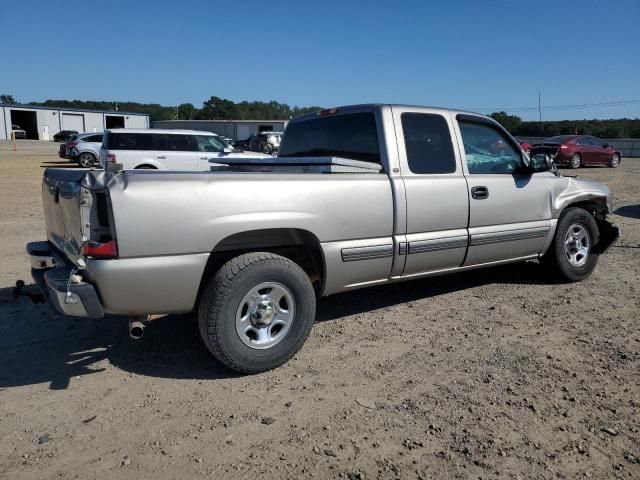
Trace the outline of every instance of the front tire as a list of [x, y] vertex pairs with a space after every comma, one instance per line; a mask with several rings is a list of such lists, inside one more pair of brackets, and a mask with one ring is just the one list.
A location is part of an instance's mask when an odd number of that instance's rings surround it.
[[597, 264], [598, 256], [594, 251], [594, 247], [599, 243], [599, 232], [597, 224], [592, 215], [584, 209], [576, 207], [570, 207], [563, 212], [559, 219], [554, 238], [548, 251], [541, 260], [559, 280], [570, 282], [579, 282], [590, 276]]
[[315, 319], [316, 300], [315, 293], [309, 278], [302, 268], [287, 258], [264, 252], [255, 252], [239, 256], [227, 262], [207, 283], [203, 290], [198, 309], [198, 322], [201, 335], [206, 346], [217, 359], [230, 368], [239, 372], [252, 374], [272, 369], [284, 364], [297, 353], [306, 340]]
[[569, 165], [572, 169], [576, 169], [580, 167], [582, 163], [581, 156], [578, 154], [573, 154], [571, 158], [569, 164]]
[[614, 154], [613, 154], [609, 162], [608, 166], [611, 168], [616, 168], [619, 166], [620, 162], [620, 155], [616, 153]]

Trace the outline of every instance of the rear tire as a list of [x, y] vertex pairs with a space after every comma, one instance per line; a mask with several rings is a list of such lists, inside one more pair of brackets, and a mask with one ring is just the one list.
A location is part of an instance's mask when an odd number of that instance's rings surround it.
[[576, 207], [570, 207], [563, 212], [559, 218], [554, 238], [549, 249], [541, 261], [557, 279], [567, 282], [577, 282], [586, 279], [594, 270], [598, 261], [598, 254], [592, 252], [599, 241], [599, 232], [597, 224], [592, 215], [584, 209]]
[[316, 301], [315, 293], [309, 278], [302, 268], [287, 258], [264, 252], [254, 252], [239, 256], [229, 261], [209, 280], [204, 288], [198, 307], [198, 323], [202, 339], [209, 350], [218, 360], [230, 368], [239, 372], [252, 374], [272, 369], [284, 364], [297, 353], [306, 340], [315, 319]]
[[611, 168], [616, 168], [619, 166], [620, 162], [620, 155], [616, 153], [615, 154], [614, 153], [609, 161], [609, 162], [608, 166]]
[[581, 167], [582, 163], [581, 156], [578, 154], [574, 154], [571, 158], [569, 164], [569, 165], [572, 169], [576, 169], [580, 167]]
[[79, 164], [83, 167], [85, 168], [89, 168], [93, 166], [94, 165], [96, 161], [96, 157], [91, 153], [87, 152], [84, 152], [79, 155], [78, 160]]

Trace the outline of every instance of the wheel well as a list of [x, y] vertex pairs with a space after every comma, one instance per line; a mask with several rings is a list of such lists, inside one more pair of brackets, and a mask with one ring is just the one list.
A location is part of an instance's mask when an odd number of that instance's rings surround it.
[[596, 220], [602, 220], [606, 219], [607, 207], [605, 198], [600, 199], [594, 199], [583, 201], [576, 202], [566, 206], [564, 210], [573, 207], [581, 208], [587, 211], [593, 215]]
[[305, 230], [292, 228], [279, 228], [248, 231], [232, 235], [219, 242], [211, 252], [203, 273], [198, 294], [199, 299], [203, 287], [207, 280], [218, 271], [221, 266], [229, 260], [245, 253], [261, 251], [277, 254], [289, 259], [299, 265], [307, 274], [316, 292], [321, 292], [325, 276], [325, 263], [320, 243], [315, 235]]
[[142, 164], [137, 166], [136, 165], [135, 169], [157, 169], [157, 167], [153, 165], [147, 164]]

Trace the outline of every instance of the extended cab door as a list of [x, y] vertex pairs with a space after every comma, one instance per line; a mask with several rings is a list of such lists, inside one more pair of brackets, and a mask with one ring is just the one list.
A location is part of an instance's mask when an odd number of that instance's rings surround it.
[[172, 170], [197, 170], [197, 144], [194, 136], [185, 134], [154, 134], [155, 157], [156, 163], [165, 169]]
[[[469, 248], [464, 265], [468, 266], [518, 258], [533, 257], [541, 252], [550, 233], [551, 217], [550, 194], [550, 180], [554, 177], [550, 172], [524, 173], [522, 169], [522, 153], [513, 139], [498, 125], [482, 117], [471, 115], [457, 114], [459, 148], [465, 155], [464, 167], [469, 190], [470, 205], [469, 214], [469, 229], [470, 239]], [[492, 147], [499, 141], [504, 142], [506, 148], [496, 149]]]
[[469, 212], [469, 202], [467, 185], [459, 158], [456, 154], [453, 141], [451, 120], [446, 113], [426, 108], [394, 107], [393, 111], [401, 170], [406, 192], [406, 242], [400, 243], [400, 251], [405, 253], [404, 276], [458, 267], [463, 263], [468, 243], [467, 223]]

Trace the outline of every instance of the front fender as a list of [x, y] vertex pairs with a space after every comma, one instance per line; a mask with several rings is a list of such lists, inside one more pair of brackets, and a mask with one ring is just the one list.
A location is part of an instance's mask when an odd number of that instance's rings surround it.
[[551, 209], [553, 218], [558, 218], [564, 209], [571, 205], [578, 204], [598, 206], [600, 211], [604, 214], [608, 214], [612, 213], [612, 196], [611, 192], [607, 186], [598, 182], [577, 177], [558, 177], [558, 181], [553, 186], [551, 190]]

